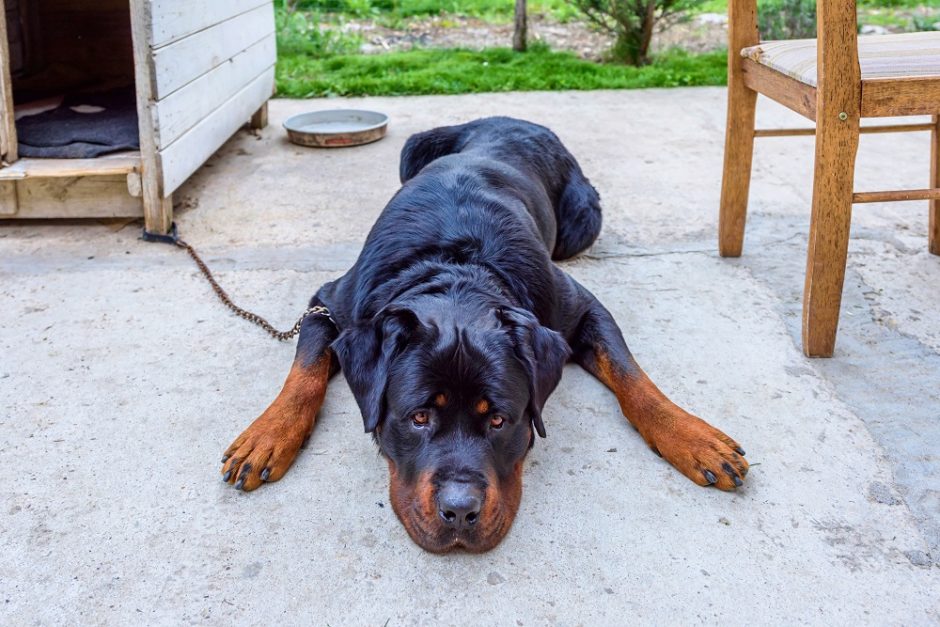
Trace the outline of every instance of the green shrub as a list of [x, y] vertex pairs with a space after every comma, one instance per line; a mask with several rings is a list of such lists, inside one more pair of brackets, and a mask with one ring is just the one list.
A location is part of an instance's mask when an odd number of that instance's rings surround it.
[[322, 28], [318, 14], [304, 11], [276, 11], [277, 42], [279, 55], [303, 55], [314, 58], [323, 58], [336, 55], [356, 53], [362, 44], [361, 37], [332, 28]]
[[611, 50], [612, 60], [638, 66], [650, 63], [649, 49], [654, 31], [660, 30], [684, 18], [689, 10], [697, 8], [703, 4], [705, 0], [572, 0], [573, 4], [581, 11], [585, 18], [603, 31], [614, 37], [614, 44]]
[[915, 31], [932, 31], [937, 30], [938, 17], [935, 15], [924, 15], [914, 14], [912, 17], [912, 26]]
[[765, 40], [812, 38], [816, 37], [816, 0], [761, 0], [758, 4], [758, 24], [761, 38]]

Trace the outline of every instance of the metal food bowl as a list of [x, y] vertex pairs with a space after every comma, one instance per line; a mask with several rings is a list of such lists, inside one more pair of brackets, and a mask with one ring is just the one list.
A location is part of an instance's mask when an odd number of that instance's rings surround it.
[[302, 113], [288, 118], [283, 124], [291, 142], [299, 145], [325, 148], [361, 145], [376, 141], [385, 136], [389, 118], [386, 114], [365, 110], [339, 109]]

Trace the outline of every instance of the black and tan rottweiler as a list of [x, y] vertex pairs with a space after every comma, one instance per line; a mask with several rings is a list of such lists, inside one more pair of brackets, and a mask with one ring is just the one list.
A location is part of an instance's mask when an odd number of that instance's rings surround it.
[[321, 287], [309, 304], [328, 308], [332, 316], [312, 315], [304, 319], [292, 368], [277, 399], [226, 449], [222, 479], [245, 491], [282, 478], [311, 432], [330, 378], [341, 369], [360, 408], [366, 432], [371, 432], [390, 469], [390, 503], [413, 540], [428, 551], [485, 551], [497, 545], [510, 529], [521, 499], [523, 461], [537, 434], [546, 435], [541, 412], [569, 360], [578, 363], [614, 392], [624, 414], [652, 449], [697, 484], [731, 490], [741, 485], [749, 467], [741, 447], [728, 436], [671, 402], [636, 364], [613, 317], [591, 293], [552, 263], [585, 251], [600, 233], [601, 215], [598, 195], [560, 140], [546, 127], [510, 118], [490, 118], [415, 134], [405, 144], [400, 163], [401, 187], [379, 216], [355, 265], [342, 277]]

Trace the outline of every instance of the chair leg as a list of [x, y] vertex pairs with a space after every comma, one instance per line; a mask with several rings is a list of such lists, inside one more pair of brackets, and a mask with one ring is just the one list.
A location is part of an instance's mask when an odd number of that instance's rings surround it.
[[[931, 133], [931, 155], [930, 178], [930, 188], [940, 188], [940, 116], [934, 115], [933, 120], [934, 127]], [[940, 255], [940, 200], [930, 200], [929, 205], [929, 225], [928, 229], [929, 243], [929, 252], [935, 255]]]
[[834, 351], [845, 271], [850, 230], [855, 162], [859, 137], [859, 121], [857, 116], [850, 116], [845, 120], [839, 120], [837, 112], [820, 110], [817, 120], [814, 183], [804, 294], [802, 334], [804, 354], [811, 357], [830, 357]]
[[726, 134], [719, 217], [719, 254], [724, 257], [739, 257], [742, 252], [752, 164], [757, 93], [745, 86], [740, 71], [730, 70], [729, 78]]

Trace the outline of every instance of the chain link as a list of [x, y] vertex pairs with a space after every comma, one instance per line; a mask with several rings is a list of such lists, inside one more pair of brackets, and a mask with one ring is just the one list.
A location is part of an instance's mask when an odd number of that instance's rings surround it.
[[308, 316], [315, 315], [323, 316], [335, 325], [328, 307], [319, 305], [307, 309], [289, 331], [279, 331], [264, 318], [257, 314], [246, 310], [234, 304], [222, 287], [217, 282], [209, 269], [191, 245], [176, 237], [175, 232], [172, 241], [175, 245], [186, 250], [210, 284], [221, 302], [238, 316], [260, 327], [277, 340], [284, 341], [291, 339], [299, 333], [302, 323]]

